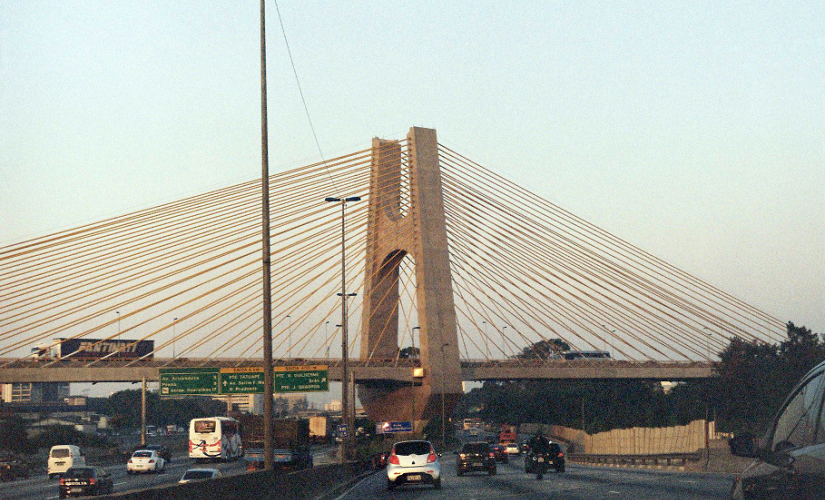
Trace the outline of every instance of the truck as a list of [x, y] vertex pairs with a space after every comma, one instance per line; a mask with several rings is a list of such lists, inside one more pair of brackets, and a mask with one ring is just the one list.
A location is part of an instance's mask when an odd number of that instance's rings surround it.
[[331, 435], [332, 425], [331, 420], [325, 416], [313, 416], [309, 418], [309, 438], [312, 443], [323, 443], [327, 442]]
[[515, 443], [518, 438], [518, 426], [514, 425], [506, 424], [502, 424], [500, 428], [499, 443], [504, 444]]
[[109, 359], [152, 359], [154, 351], [154, 340], [122, 339], [56, 338], [51, 342], [44, 342], [31, 349], [30, 358], [39, 359], [58, 359], [65, 358], [81, 360], [97, 359], [109, 356]]
[[[313, 467], [313, 460], [310, 450], [309, 421], [305, 419], [273, 419], [274, 465], [276, 469], [287, 470], [298, 470]], [[237, 418], [240, 421], [244, 438], [244, 445], [245, 449], [244, 458], [247, 464], [247, 470], [259, 470], [264, 468], [264, 430], [263, 415], [241, 415]]]

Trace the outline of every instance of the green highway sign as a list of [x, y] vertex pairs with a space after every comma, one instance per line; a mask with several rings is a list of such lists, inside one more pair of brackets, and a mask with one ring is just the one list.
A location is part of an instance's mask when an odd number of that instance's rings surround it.
[[310, 365], [308, 366], [277, 366], [273, 368], [274, 374], [274, 393], [295, 392], [311, 392], [328, 391], [328, 365]]
[[236, 367], [234, 368], [220, 368], [220, 394], [264, 394], [264, 378], [263, 367]]
[[[234, 367], [230, 368], [160, 368], [160, 396], [199, 395], [250, 394], [264, 394], [264, 375], [262, 367]], [[328, 391], [328, 365], [310, 365], [306, 366], [274, 366], [274, 393]]]
[[184, 368], [160, 369], [160, 370], [160, 396], [167, 396], [190, 395], [211, 395], [218, 394], [219, 380], [219, 368]]

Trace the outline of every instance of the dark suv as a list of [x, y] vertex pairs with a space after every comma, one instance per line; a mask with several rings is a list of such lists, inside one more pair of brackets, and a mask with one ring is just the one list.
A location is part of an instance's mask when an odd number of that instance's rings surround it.
[[113, 493], [113, 480], [111, 474], [99, 467], [89, 466], [71, 467], [63, 474], [59, 482], [59, 498], [90, 496]]
[[768, 431], [755, 447], [752, 440], [738, 440], [731, 443], [731, 451], [736, 455], [756, 458], [756, 460], [737, 476], [732, 487], [731, 496], [732, 500], [749, 499], [767, 499], [822, 500], [825, 489], [825, 405], [825, 361], [806, 374], [784, 402]]
[[457, 468], [457, 475], [460, 476], [467, 472], [480, 471], [486, 472], [490, 475], [496, 474], [496, 461], [494, 452], [491, 449], [489, 444], [485, 442], [471, 442], [463, 445], [462, 450], [458, 453]]

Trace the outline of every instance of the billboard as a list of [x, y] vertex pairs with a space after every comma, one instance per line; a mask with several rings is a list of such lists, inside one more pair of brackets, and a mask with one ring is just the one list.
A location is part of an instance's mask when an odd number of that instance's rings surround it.
[[141, 358], [145, 356], [149, 359], [153, 356], [154, 346], [154, 340], [111, 339], [107, 340], [99, 339], [78, 338], [76, 339], [56, 339], [62, 343], [54, 347], [58, 348], [58, 357], [65, 357], [75, 353], [70, 359], [81, 359], [100, 358], [115, 353], [107, 359], [130, 359]]

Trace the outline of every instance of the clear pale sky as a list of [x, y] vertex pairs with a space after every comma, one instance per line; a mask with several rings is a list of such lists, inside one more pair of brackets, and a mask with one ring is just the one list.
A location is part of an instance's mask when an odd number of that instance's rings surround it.
[[[412, 125], [436, 128], [441, 142], [603, 228], [775, 316], [825, 333], [825, 4], [821, 2], [563, 2], [363, 2], [281, 1], [279, 5], [295, 63], [324, 155], [328, 157], [367, 147], [372, 137], [401, 138]], [[258, 1], [63, 1], [3, 0], [0, 4], [0, 246], [254, 178], [260, 175], [260, 98]], [[270, 162], [272, 172], [316, 161], [319, 157], [296, 86], [273, 1], [267, 1]]]

